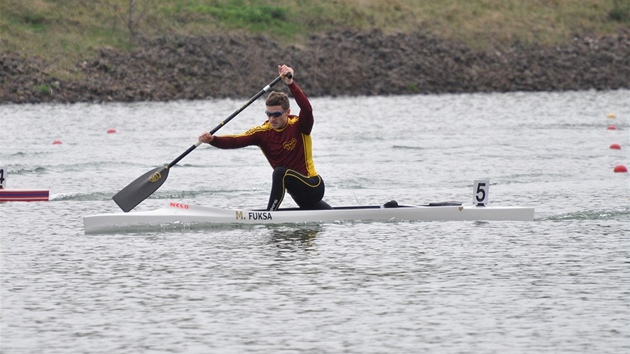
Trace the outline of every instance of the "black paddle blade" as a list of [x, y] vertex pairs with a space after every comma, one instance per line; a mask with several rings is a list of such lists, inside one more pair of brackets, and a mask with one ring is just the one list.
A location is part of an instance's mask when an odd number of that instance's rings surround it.
[[165, 181], [168, 176], [169, 171], [168, 166], [164, 166], [153, 169], [138, 178], [115, 195], [114, 194], [113, 199], [116, 203], [124, 212], [128, 212], [147, 198], [157, 190]]

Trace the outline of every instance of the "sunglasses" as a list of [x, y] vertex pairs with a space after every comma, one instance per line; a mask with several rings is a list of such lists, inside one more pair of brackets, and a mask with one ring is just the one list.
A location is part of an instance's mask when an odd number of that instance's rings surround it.
[[273, 112], [270, 112], [266, 110], [265, 109], [265, 113], [268, 117], [272, 117], [277, 118], [284, 114], [287, 111], [285, 110]]

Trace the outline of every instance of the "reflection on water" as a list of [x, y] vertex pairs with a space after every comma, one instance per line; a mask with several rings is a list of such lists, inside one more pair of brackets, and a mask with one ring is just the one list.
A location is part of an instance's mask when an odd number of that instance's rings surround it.
[[270, 227], [269, 229], [270, 233], [269, 242], [275, 245], [279, 248], [288, 250], [297, 248], [308, 250], [314, 246], [315, 239], [324, 227], [320, 225], [311, 225], [313, 226], [287, 227]]

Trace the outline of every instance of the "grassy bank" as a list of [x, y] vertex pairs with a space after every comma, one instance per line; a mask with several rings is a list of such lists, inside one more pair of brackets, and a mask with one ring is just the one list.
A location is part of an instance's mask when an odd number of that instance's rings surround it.
[[132, 47], [135, 39], [142, 37], [192, 35], [203, 35], [221, 32], [263, 33], [296, 43], [311, 33], [343, 29], [364, 30], [379, 29], [387, 33], [394, 32], [426, 31], [440, 37], [464, 42], [475, 47], [484, 47], [518, 41], [525, 43], [560, 44], [570, 40], [572, 33], [612, 33], [622, 28], [630, 28], [630, 0], [352, 0], [258, 0], [30, 0], [3, 0], [0, 4], [0, 52], [42, 58], [50, 71], [62, 76], [73, 76], [70, 68], [83, 58], [89, 58], [96, 48], [111, 47], [125, 50]]

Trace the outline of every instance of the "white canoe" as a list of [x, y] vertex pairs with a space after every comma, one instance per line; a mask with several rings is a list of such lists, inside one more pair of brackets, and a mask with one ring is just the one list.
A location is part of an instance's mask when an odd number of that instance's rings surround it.
[[454, 203], [439, 203], [417, 206], [399, 206], [388, 208], [377, 206], [336, 207], [329, 210], [313, 210], [283, 209], [276, 211], [268, 211], [241, 209], [229, 209], [197, 206], [174, 202], [170, 202], [167, 206], [156, 210], [124, 213], [99, 214], [84, 217], [84, 225], [85, 233], [113, 232], [127, 230], [135, 230], [173, 225], [257, 225], [321, 223], [353, 221], [379, 221], [383, 222], [400, 221], [476, 221], [480, 220], [497, 221], [534, 221], [534, 208], [529, 207], [473, 206], [465, 206]]

